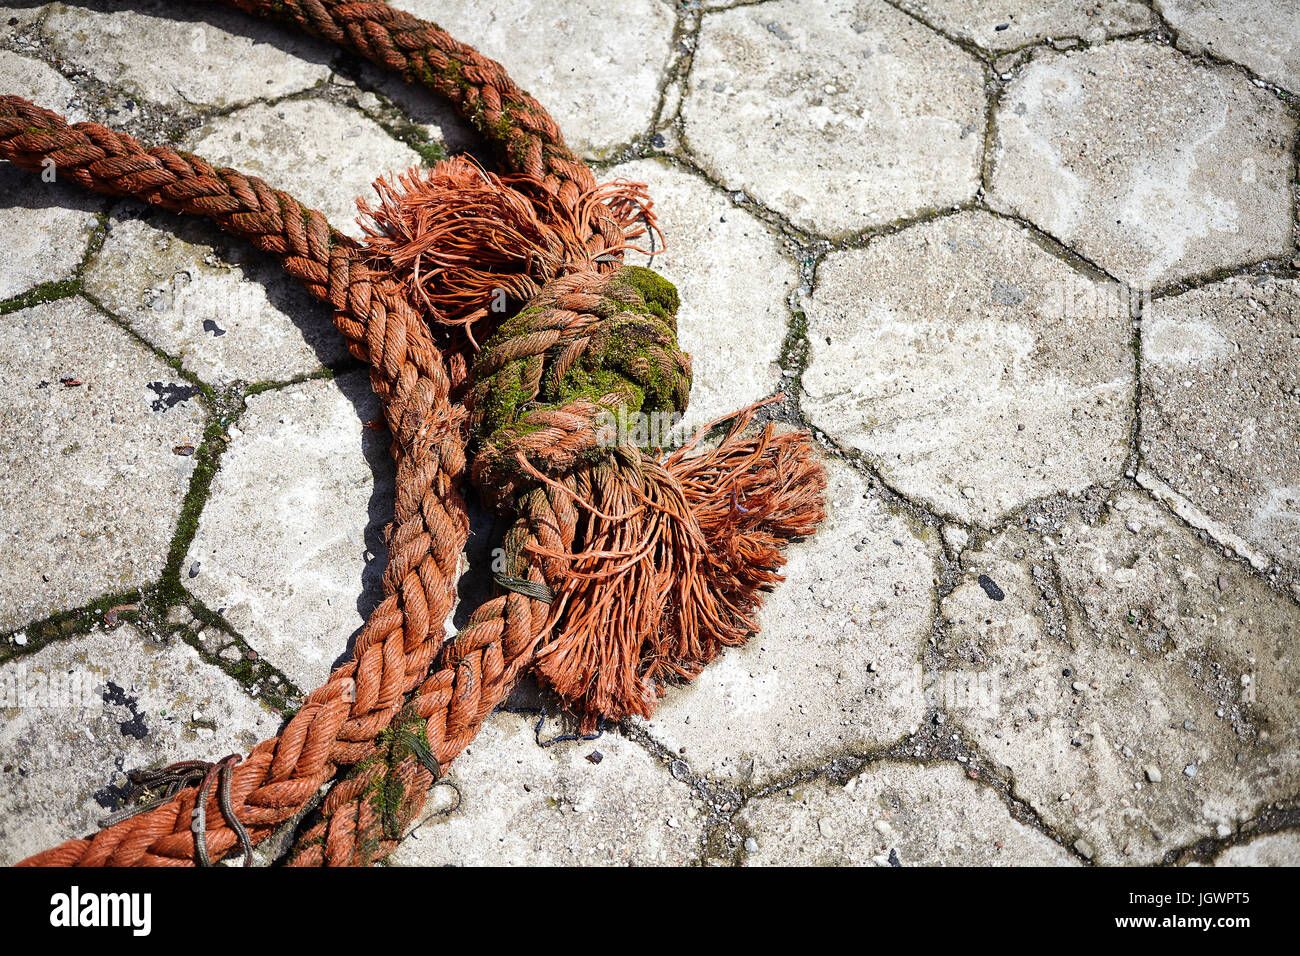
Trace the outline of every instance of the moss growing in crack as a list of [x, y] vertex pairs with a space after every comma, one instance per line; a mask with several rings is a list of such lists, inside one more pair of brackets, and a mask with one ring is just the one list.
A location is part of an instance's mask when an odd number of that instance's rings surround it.
[[[431, 140], [422, 128], [403, 117], [396, 119], [389, 119], [381, 117], [373, 117], [387, 133], [402, 142], [418, 154], [426, 167], [430, 167], [447, 158], [445, 150], [439, 145]], [[331, 244], [337, 241], [331, 229]]]
[[81, 607], [57, 613], [15, 630], [26, 635], [26, 644], [22, 646], [6, 643], [0, 645], [0, 663], [15, 657], [33, 653], [53, 641], [84, 634], [96, 627], [105, 624], [108, 611], [131, 606], [131, 610], [117, 610], [115, 616], [119, 622], [136, 622], [140, 616], [139, 609], [142, 603], [142, 592], [137, 589], [104, 595]]
[[44, 283], [26, 292], [0, 303], [0, 315], [2, 315], [76, 295], [82, 290], [82, 280], [79, 275], [65, 279]]
[[162, 577], [153, 598], [160, 609], [187, 602], [188, 595], [181, 583], [181, 566], [196, 533], [200, 514], [209, 496], [212, 482], [217, 470], [220, 458], [227, 446], [223, 436], [236, 415], [227, 410], [236, 403], [233, 394], [215, 399], [216, 410], [205, 426], [203, 436], [195, 453], [195, 466], [170, 545]]

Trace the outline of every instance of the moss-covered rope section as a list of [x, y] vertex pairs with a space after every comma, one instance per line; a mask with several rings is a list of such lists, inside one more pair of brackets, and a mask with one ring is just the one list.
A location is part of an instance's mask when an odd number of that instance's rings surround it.
[[681, 303], [675, 286], [649, 268], [625, 266], [605, 276], [580, 271], [556, 282], [497, 330], [475, 361], [472, 422], [479, 442], [473, 464], [475, 483], [499, 503], [510, 504], [534, 483], [536, 472], [557, 478], [579, 467], [594, 465], [617, 448], [648, 447], [651, 430], [622, 427], [642, 415], [672, 416], [686, 411], [691, 383], [691, 362], [678, 345], [676, 314]]

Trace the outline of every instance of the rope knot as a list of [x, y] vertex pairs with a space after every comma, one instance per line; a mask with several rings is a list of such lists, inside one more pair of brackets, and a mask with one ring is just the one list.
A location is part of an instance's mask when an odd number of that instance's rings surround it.
[[499, 328], [476, 359], [471, 421], [481, 445], [473, 465], [474, 482], [498, 505], [511, 505], [522, 490], [537, 481], [535, 472], [555, 478], [600, 460], [620, 446], [649, 445], [651, 430], [626, 428], [626, 423], [651, 413], [673, 417], [686, 409], [691, 382], [690, 357], [679, 349], [676, 336], [677, 293], [675, 287], [650, 269], [624, 265], [608, 276], [583, 271], [549, 282], [529, 305]]

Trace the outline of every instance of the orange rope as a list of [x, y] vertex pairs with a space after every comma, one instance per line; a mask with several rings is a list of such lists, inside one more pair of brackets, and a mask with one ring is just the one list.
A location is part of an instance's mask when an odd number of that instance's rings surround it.
[[[396, 499], [381, 603], [370, 616], [352, 654], [276, 736], [256, 746], [241, 763], [222, 761], [220, 793], [210, 794], [214, 770], [181, 778], [171, 799], [23, 861], [28, 865], [192, 865], [256, 844], [302, 810], [324, 783], [334, 784], [289, 854], [293, 865], [365, 865], [390, 853], [419, 811], [431, 783], [475, 736], [482, 722], [530, 667], [589, 725], [650, 710], [664, 680], [693, 678], [721, 649], [752, 634], [759, 592], [777, 582], [783, 542], [816, 529], [825, 481], [804, 434], [741, 436], [751, 409], [713, 452], [657, 459], [634, 446], [608, 444], [603, 415], [684, 410], [689, 390], [690, 360], [676, 345], [676, 291], [650, 271], [621, 266], [622, 251], [656, 225], [644, 189], [632, 183], [597, 186], [589, 170], [568, 150], [549, 116], [496, 65], [433, 26], [378, 2], [232, 0], [244, 10], [288, 20], [447, 94], [498, 148], [512, 174], [498, 177], [460, 159], [379, 182], [380, 205], [366, 208], [364, 245], [331, 229], [322, 215], [258, 179], [164, 147], [150, 148], [97, 124], [74, 124], [15, 96], [0, 97], [0, 157], [33, 171], [53, 160], [61, 177], [89, 189], [207, 218], [278, 257], [286, 270], [331, 307], [351, 354], [369, 365], [397, 462]], [[505, 543], [508, 577], [521, 585], [485, 603], [451, 642], [442, 638], [468, 522], [457, 488], [467, 471], [486, 500], [516, 517]], [[481, 305], [498, 288], [514, 300], [504, 315]]]

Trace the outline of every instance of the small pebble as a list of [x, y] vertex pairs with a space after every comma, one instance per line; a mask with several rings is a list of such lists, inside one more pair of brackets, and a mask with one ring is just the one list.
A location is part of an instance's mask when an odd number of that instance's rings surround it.
[[1197, 768], [1195, 764], [1190, 764], [1185, 767], [1183, 772], [1189, 778], [1197, 776]]
[[1153, 783], [1159, 783], [1162, 779], [1162, 775], [1159, 769], [1154, 765], [1150, 765], [1145, 768], [1145, 774], [1148, 780]]
[[753, 837], [749, 837], [744, 842], [744, 848], [747, 853], [755, 853], [759, 848], [758, 842]]

